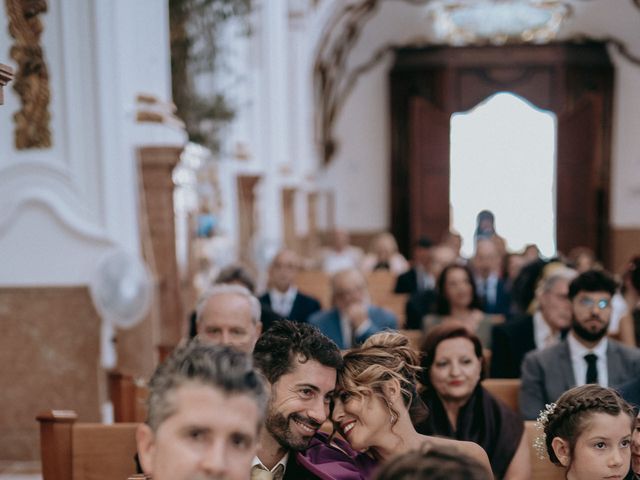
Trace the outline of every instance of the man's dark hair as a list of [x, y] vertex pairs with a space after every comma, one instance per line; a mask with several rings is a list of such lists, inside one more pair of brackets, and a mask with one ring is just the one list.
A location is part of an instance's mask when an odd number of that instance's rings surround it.
[[573, 300], [579, 292], [599, 292], [603, 291], [612, 295], [616, 292], [617, 284], [607, 273], [596, 270], [589, 270], [579, 275], [570, 283], [568, 295], [569, 299]]
[[275, 383], [281, 376], [294, 370], [297, 358], [302, 362], [314, 360], [324, 366], [339, 370], [342, 366], [342, 356], [336, 344], [312, 325], [285, 320], [275, 322], [268, 331], [261, 335], [255, 346], [253, 354], [255, 367], [259, 369], [271, 384]]

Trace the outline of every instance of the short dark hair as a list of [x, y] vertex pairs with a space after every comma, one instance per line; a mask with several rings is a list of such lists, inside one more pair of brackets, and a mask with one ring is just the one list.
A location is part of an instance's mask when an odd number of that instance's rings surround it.
[[490, 480], [489, 475], [478, 461], [451, 446], [437, 445], [422, 452], [418, 451], [412, 451], [394, 458], [380, 469], [375, 477], [375, 480]]
[[472, 289], [472, 296], [470, 305], [468, 307], [472, 309], [481, 309], [481, 302], [478, 296], [475, 283], [471, 269], [467, 265], [455, 264], [451, 264], [445, 267], [438, 278], [437, 284], [436, 313], [439, 315], [449, 315], [451, 312], [451, 306], [449, 300], [446, 298], [445, 291], [446, 278], [450, 271], [455, 269], [459, 269], [464, 271]]
[[617, 284], [610, 275], [602, 271], [596, 270], [589, 270], [579, 275], [570, 283], [568, 295], [569, 299], [573, 300], [579, 292], [595, 292], [604, 291], [612, 295], [616, 292]]
[[431, 383], [429, 373], [434, 361], [437, 348], [442, 341], [457, 338], [464, 338], [470, 340], [474, 347], [474, 353], [484, 367], [483, 347], [479, 338], [473, 333], [462, 323], [455, 321], [447, 321], [432, 328], [426, 336], [421, 346], [422, 357], [423, 377], [422, 383], [426, 388], [431, 388]]
[[156, 369], [149, 383], [149, 395], [147, 401], [148, 410], [146, 422], [154, 432], [169, 417], [174, 413], [175, 407], [173, 393], [185, 384], [194, 383], [213, 388], [229, 395], [245, 394], [254, 399], [260, 413], [259, 423], [261, 424], [265, 414], [268, 396], [262, 376], [253, 367], [251, 357], [228, 346], [212, 345], [204, 344], [192, 339], [186, 346], [177, 349]]
[[300, 361], [305, 362], [309, 360], [314, 360], [325, 366], [338, 370], [342, 368], [342, 357], [339, 349], [335, 343], [312, 325], [284, 320], [273, 323], [269, 330], [262, 334], [256, 343], [253, 354], [254, 361], [256, 366], [272, 385], [283, 375], [292, 371], [295, 367], [295, 361], [300, 357]]
[[239, 283], [247, 288], [252, 294], [255, 293], [255, 282], [253, 277], [247, 268], [240, 264], [233, 264], [222, 269], [215, 280], [215, 284]]

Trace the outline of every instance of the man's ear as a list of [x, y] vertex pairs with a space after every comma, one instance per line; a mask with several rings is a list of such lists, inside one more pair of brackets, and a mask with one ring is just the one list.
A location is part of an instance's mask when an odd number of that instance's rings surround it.
[[260, 337], [261, 333], [262, 335], [263, 326], [262, 322], [258, 322], [256, 325], [256, 338]]
[[136, 432], [136, 436], [137, 450], [140, 464], [145, 474], [153, 475], [153, 461], [155, 454], [155, 435], [151, 428], [146, 424], [142, 423], [138, 425]]
[[559, 437], [554, 437], [551, 445], [554, 452], [556, 456], [560, 462], [562, 466], [567, 467], [571, 464], [570, 450], [569, 442]]

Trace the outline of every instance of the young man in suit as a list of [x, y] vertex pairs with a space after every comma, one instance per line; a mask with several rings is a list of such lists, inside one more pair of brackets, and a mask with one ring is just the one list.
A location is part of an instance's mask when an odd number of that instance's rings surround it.
[[197, 478], [223, 478], [229, 480], [247, 480], [257, 448], [268, 398], [266, 387], [260, 375], [253, 369], [250, 357], [229, 347], [208, 345], [195, 341], [177, 350], [156, 370], [149, 384], [148, 421], [137, 428], [136, 437], [139, 459], [145, 473], [152, 475], [154, 480], [191, 480]]
[[577, 275], [576, 271], [557, 263], [548, 267], [548, 272], [540, 281], [536, 289], [537, 308], [533, 315], [522, 315], [508, 322], [495, 325], [492, 332], [492, 352], [490, 374], [491, 378], [519, 378], [523, 359], [528, 352], [534, 350], [540, 350], [556, 344], [562, 339], [571, 325], [572, 313], [572, 307], [568, 296], [569, 284]]
[[430, 239], [426, 237], [421, 237], [415, 242], [413, 250], [412, 267], [404, 273], [400, 274], [397, 278], [394, 293], [401, 293], [412, 294], [426, 290], [433, 290], [435, 287], [436, 279], [429, 270], [431, 255], [430, 255], [433, 245]]
[[569, 388], [590, 383], [595, 383], [605, 386], [617, 386], [640, 375], [640, 350], [630, 348], [606, 336], [611, 314], [611, 299], [616, 289], [616, 283], [604, 272], [591, 270], [583, 273], [574, 279], [569, 286], [569, 296], [572, 306], [572, 325], [566, 339], [557, 345], [527, 354], [522, 365], [522, 382], [520, 394], [520, 408], [525, 419], [536, 419], [540, 411], [544, 409], [546, 404], [552, 403]]
[[307, 322], [309, 316], [322, 309], [318, 300], [299, 291], [294, 283], [300, 264], [297, 254], [291, 250], [283, 249], [276, 254], [270, 266], [269, 273], [269, 281], [270, 289], [259, 298], [261, 303], [269, 307], [280, 317], [299, 322]]
[[309, 318], [309, 323], [319, 328], [321, 332], [331, 339], [343, 350], [359, 344], [375, 333], [387, 329], [397, 329], [397, 319], [393, 313], [370, 304], [366, 281], [362, 273], [354, 268], [337, 272], [331, 279], [333, 309], [316, 313]]
[[253, 462], [251, 479], [270, 478], [277, 480], [303, 480], [320, 478], [317, 472], [344, 471], [358, 472], [361, 467], [355, 459], [355, 454], [345, 442], [341, 442], [340, 449], [334, 449], [326, 440], [326, 435], [317, 432], [328, 418], [330, 402], [334, 392], [338, 369], [342, 368], [342, 357], [335, 343], [308, 324], [280, 320], [259, 338], [253, 353], [254, 363], [267, 380], [270, 396], [264, 428], [260, 436], [260, 447]]
[[476, 283], [477, 291], [482, 301], [484, 313], [493, 314], [509, 315], [511, 306], [511, 298], [505, 287], [504, 279], [500, 278], [501, 266], [501, 259], [500, 252], [496, 244], [495, 240], [486, 238], [478, 238], [476, 245], [476, 249], [472, 264]]

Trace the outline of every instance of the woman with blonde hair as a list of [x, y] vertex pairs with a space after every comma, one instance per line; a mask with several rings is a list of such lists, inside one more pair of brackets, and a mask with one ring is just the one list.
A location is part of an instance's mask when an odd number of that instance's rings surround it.
[[491, 468], [486, 454], [481, 447], [473, 443], [432, 437], [418, 433], [413, 426], [428, 416], [428, 412], [417, 391], [416, 386], [421, 370], [417, 353], [410, 346], [406, 336], [393, 332], [382, 332], [372, 336], [358, 349], [348, 351], [344, 356], [344, 367], [339, 373], [332, 417], [335, 428], [357, 451], [366, 452], [379, 462], [382, 463], [397, 455], [416, 450], [422, 450], [435, 446], [448, 446], [477, 460], [491, 473]]

